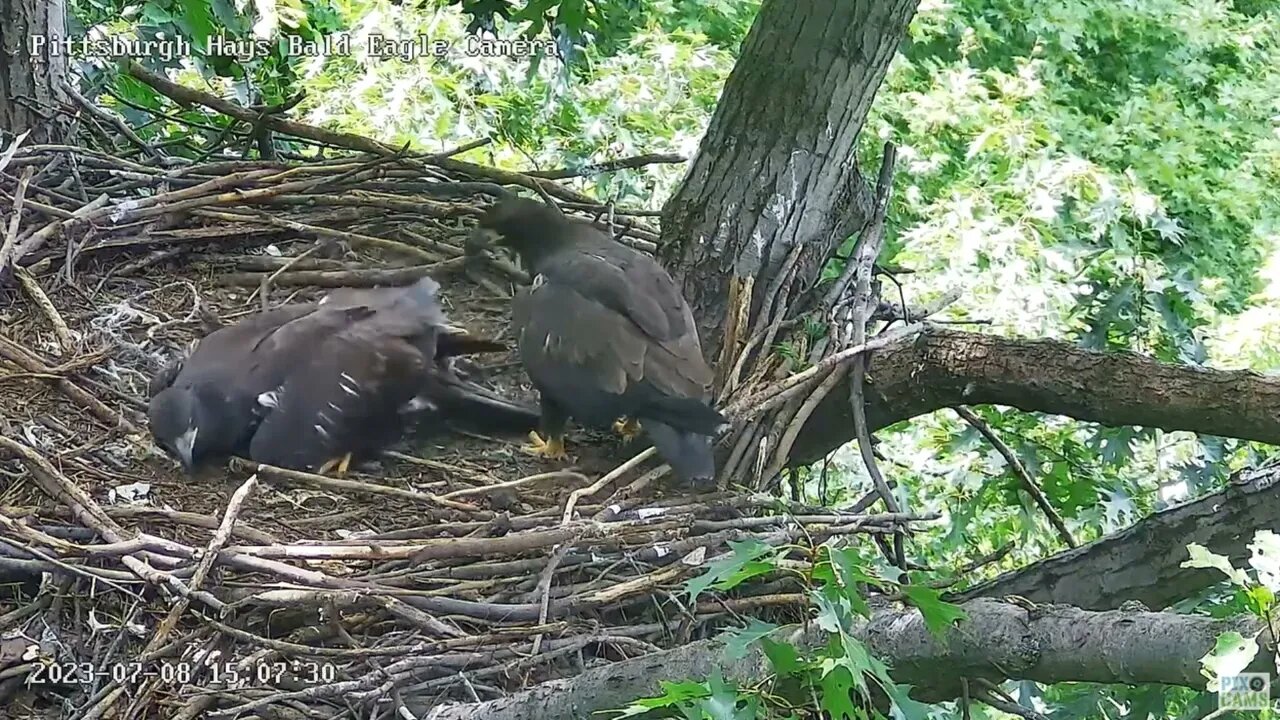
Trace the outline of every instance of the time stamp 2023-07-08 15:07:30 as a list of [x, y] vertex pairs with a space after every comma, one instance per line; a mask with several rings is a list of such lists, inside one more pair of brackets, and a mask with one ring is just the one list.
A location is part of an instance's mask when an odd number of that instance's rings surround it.
[[244, 684], [276, 684], [287, 675], [304, 684], [326, 684], [334, 682], [337, 677], [336, 665], [325, 662], [296, 661], [262, 662], [244, 668], [233, 662], [165, 661], [148, 662], [124, 661], [101, 664], [86, 662], [39, 662], [27, 679], [31, 685], [54, 684], [75, 684], [90, 685], [107, 681], [128, 685], [154, 680], [167, 684], [188, 684], [205, 677], [210, 681], [234, 687]]

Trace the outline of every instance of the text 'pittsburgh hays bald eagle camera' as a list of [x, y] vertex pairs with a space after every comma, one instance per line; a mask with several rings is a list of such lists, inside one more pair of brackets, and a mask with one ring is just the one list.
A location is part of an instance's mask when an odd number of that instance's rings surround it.
[[489, 432], [525, 432], [536, 426], [538, 415], [462, 378], [453, 367], [452, 358], [466, 354], [505, 350], [502, 344], [472, 337], [450, 325], [437, 299], [438, 284], [428, 277], [408, 287], [334, 291], [317, 303], [288, 304], [256, 315], [207, 335], [187, 359], [175, 363], [153, 378], [148, 412], [151, 431], [159, 444], [178, 458], [188, 472], [203, 462], [234, 455], [285, 468], [345, 471], [353, 456], [368, 459], [400, 438], [409, 423], [433, 426], [456, 420]]
[[682, 482], [704, 484], [715, 479], [712, 441], [727, 419], [708, 404], [714, 373], [704, 360], [691, 309], [672, 277], [651, 258], [616, 241], [587, 222], [566, 217], [558, 209], [530, 199], [509, 198], [488, 210], [473, 235], [473, 245], [496, 243], [514, 251], [534, 281], [518, 293], [513, 303], [512, 324], [523, 366], [540, 395], [542, 437], [532, 433], [534, 444], [526, 450], [547, 457], [564, 457], [564, 433], [570, 416], [591, 427], [613, 427], [628, 438], [642, 430]]

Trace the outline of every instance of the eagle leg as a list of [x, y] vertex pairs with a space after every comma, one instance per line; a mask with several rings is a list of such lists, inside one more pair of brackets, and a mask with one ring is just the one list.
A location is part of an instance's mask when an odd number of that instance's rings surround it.
[[629, 442], [635, 439], [641, 433], [641, 425], [639, 421], [634, 418], [621, 418], [613, 424], [612, 429], [623, 438], [624, 442]]
[[546, 459], [561, 460], [567, 458], [563, 436], [549, 436], [545, 440], [536, 432], [530, 432], [529, 437], [532, 444], [521, 446], [522, 451], [528, 454]]
[[317, 474], [324, 475], [332, 471], [338, 477], [343, 477], [347, 472], [352, 459], [352, 453], [348, 453], [338, 458], [331, 459], [325, 463], [317, 470]]
[[537, 432], [529, 432], [529, 438], [533, 444], [521, 447], [524, 452], [539, 457], [558, 460], [567, 458], [564, 444], [568, 415], [559, 405], [552, 401], [544, 395], [541, 399], [541, 418], [540, 423], [541, 435]]

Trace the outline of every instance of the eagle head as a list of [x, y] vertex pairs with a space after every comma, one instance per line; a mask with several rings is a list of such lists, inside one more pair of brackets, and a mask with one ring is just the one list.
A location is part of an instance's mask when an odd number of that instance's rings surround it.
[[507, 248], [517, 254], [528, 270], [540, 259], [570, 239], [571, 234], [563, 231], [568, 221], [559, 210], [539, 201], [526, 198], [511, 197], [502, 200], [488, 209], [467, 239], [465, 244], [469, 253], [474, 254], [478, 249], [496, 245]]
[[150, 430], [157, 443], [163, 448], [177, 457], [186, 473], [191, 474], [203, 455], [203, 445], [200, 441], [200, 430], [207, 414], [204, 404], [192, 389], [185, 387], [169, 387], [157, 394], [149, 403], [148, 412]]

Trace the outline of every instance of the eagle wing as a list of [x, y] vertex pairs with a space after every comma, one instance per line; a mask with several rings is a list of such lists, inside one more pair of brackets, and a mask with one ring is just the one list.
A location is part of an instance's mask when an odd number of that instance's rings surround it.
[[210, 373], [243, 372], [257, 349], [294, 321], [314, 312], [316, 306], [310, 302], [283, 306], [249, 316], [234, 325], [226, 326], [211, 333], [199, 341], [191, 355], [181, 362], [179, 376], [198, 376]]
[[570, 251], [559, 253], [548, 260], [540, 271], [549, 279], [574, 288], [579, 294], [605, 306], [632, 322], [654, 341], [663, 344], [684, 339], [691, 334], [693, 342], [697, 344], [697, 335], [690, 310], [677, 285], [667, 272], [654, 260], [625, 246], [609, 241], [574, 248]]
[[400, 412], [419, 392], [429, 363], [421, 345], [398, 335], [385, 333], [372, 318], [335, 334], [308, 352], [309, 360], [295, 366], [275, 396], [275, 406], [260, 425], [251, 442], [250, 455], [255, 460], [285, 467], [312, 468], [347, 452], [370, 451], [396, 439], [402, 427]]
[[159, 369], [152, 377], [148, 385], [148, 399], [154, 398], [158, 394], [166, 388], [170, 387], [181, 373], [184, 366], [185, 358], [180, 357], [173, 360]]
[[[406, 287], [370, 289], [345, 289], [331, 292], [312, 313], [279, 332], [270, 341], [293, 347], [293, 351], [278, 353], [289, 366], [284, 380], [270, 401], [275, 406], [259, 427], [251, 443], [250, 455], [258, 461], [290, 467], [313, 467], [344, 453], [373, 451], [397, 439], [404, 428], [404, 414], [419, 405], [431, 409], [440, 399], [433, 396], [437, 375], [445, 370], [436, 362], [448, 321], [437, 299], [439, 285], [428, 277]], [[474, 343], [491, 350], [493, 343], [460, 339], [452, 347], [467, 349]]]
[[714, 376], [704, 360], [691, 311], [672, 278], [656, 262], [623, 246], [578, 249], [557, 255], [545, 263], [534, 285], [517, 297], [513, 311], [513, 321], [525, 363], [531, 376], [578, 374], [604, 392], [621, 396], [642, 383], [663, 397], [704, 399]]
[[[664, 420], [679, 428], [698, 429], [707, 434], [722, 421], [718, 414], [703, 403], [708, 393], [709, 375], [699, 353], [675, 354], [668, 349], [673, 343], [658, 344], [620, 313], [578, 292], [549, 280], [517, 297], [513, 314], [523, 365], [545, 401], [552, 400], [586, 425], [604, 426], [621, 416]], [[674, 343], [677, 350], [683, 350], [684, 343]]]

